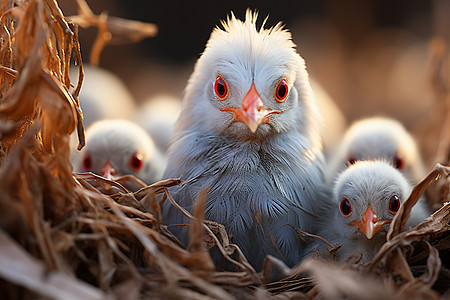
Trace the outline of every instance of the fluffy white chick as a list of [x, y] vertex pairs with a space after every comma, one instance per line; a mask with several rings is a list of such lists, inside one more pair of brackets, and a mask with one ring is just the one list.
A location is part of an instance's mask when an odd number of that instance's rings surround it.
[[418, 183], [426, 175], [422, 159], [417, 145], [414, 139], [401, 123], [394, 119], [379, 117], [373, 117], [360, 120], [353, 123], [346, 132], [334, 155], [330, 160], [329, 168], [327, 172], [327, 181], [332, 182], [336, 175], [348, 165], [360, 160], [371, 160], [380, 159], [390, 161], [397, 169], [401, 171], [410, 182], [414, 184]]
[[[223, 224], [252, 265], [257, 269], [261, 268], [265, 256], [269, 254], [281, 258], [290, 266], [300, 262], [303, 242], [288, 224], [312, 232], [316, 220], [306, 212], [315, 213], [315, 207], [321, 207], [327, 193], [323, 172], [324, 164], [319, 131], [320, 119], [312, 93], [304, 62], [296, 51], [289, 32], [281, 24], [269, 29], [255, 27], [257, 15], [248, 10], [245, 21], [237, 20], [233, 14], [222, 24], [224, 29], [214, 29], [203, 53], [197, 62], [186, 88], [179, 119], [176, 124], [173, 142], [169, 149], [168, 167], [164, 178], [181, 177], [185, 182], [172, 190], [174, 199], [184, 207], [191, 211], [199, 194], [206, 189], [205, 218]], [[189, 223], [176, 208], [166, 201], [163, 211], [166, 224]], [[171, 230], [184, 241], [182, 226], [172, 226]]]
[[317, 104], [321, 113], [323, 121], [322, 128], [323, 143], [324, 153], [326, 157], [329, 157], [339, 144], [348, 126], [347, 121], [340, 108], [334, 100], [317, 80], [311, 79], [311, 84]]
[[[107, 119], [125, 119], [130, 120], [134, 117], [135, 111], [135, 101], [125, 84], [117, 75], [105, 69], [93, 66], [85, 65], [84, 68], [85, 75], [79, 97], [80, 106], [83, 114], [83, 123], [85, 129], [89, 128], [94, 122]], [[74, 166], [74, 161], [78, 155], [76, 149], [78, 145], [77, 132], [71, 134], [71, 161]], [[78, 82], [78, 68], [74, 67], [70, 69], [70, 76], [75, 86]]]
[[[358, 161], [338, 176], [334, 185], [333, 194], [333, 203], [329, 213], [329, 218], [322, 220], [322, 229], [319, 235], [324, 238], [332, 245], [336, 243], [342, 244], [341, 248], [337, 250], [337, 261], [344, 261], [352, 254], [362, 253], [361, 264], [371, 260], [386, 240], [386, 234], [393, 219], [400, 206], [410, 195], [412, 187], [403, 174], [389, 163], [384, 161]], [[413, 208], [407, 226], [414, 227], [430, 215], [421, 198]], [[311, 247], [320, 249], [326, 246], [324, 242], [318, 241]]]
[[118, 119], [97, 121], [90, 126], [86, 132], [86, 146], [76, 155], [74, 163], [74, 171], [81, 172], [92, 172], [109, 179], [114, 179], [121, 176], [130, 174], [135, 176], [147, 184], [151, 184], [161, 179], [166, 165], [166, 159], [155, 146], [152, 140], [146, 132], [138, 125], [130, 121]]
[[[85, 75], [79, 97], [80, 105], [83, 112], [83, 122], [86, 128], [97, 121], [105, 119], [132, 119], [135, 113], [135, 101], [130, 92], [122, 80], [115, 74], [107, 70], [98, 67], [88, 66], [84, 66]], [[75, 82], [78, 82], [78, 68], [72, 68], [70, 71], [70, 76]]]
[[137, 111], [135, 121], [143, 128], [147, 131], [152, 138], [159, 149], [164, 153], [166, 152], [169, 146], [169, 140], [172, 135], [175, 125], [175, 123], [178, 118], [180, 111], [180, 100], [168, 95], [159, 95], [149, 99], [142, 105], [141, 105]]

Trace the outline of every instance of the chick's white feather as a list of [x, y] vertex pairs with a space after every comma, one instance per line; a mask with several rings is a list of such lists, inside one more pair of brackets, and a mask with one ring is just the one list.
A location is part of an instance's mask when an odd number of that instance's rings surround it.
[[178, 119], [180, 108], [180, 100], [168, 95], [158, 95], [160, 96], [153, 97], [148, 100], [138, 108], [136, 115], [136, 121], [152, 138], [158, 148], [164, 153], [166, 152], [169, 146], [169, 140], [173, 132], [176, 120]]
[[327, 181], [332, 182], [335, 176], [347, 165], [348, 161], [383, 159], [395, 163], [396, 159], [400, 170], [411, 183], [416, 184], [424, 177], [425, 171], [422, 159], [417, 145], [413, 138], [404, 127], [401, 123], [393, 119], [378, 117], [364, 119], [354, 122], [346, 132], [333, 158], [331, 158], [327, 175]]
[[334, 100], [317, 80], [311, 79], [311, 84], [317, 104], [323, 119], [322, 126], [323, 145], [325, 157], [330, 157], [338, 146], [347, 128], [347, 121], [342, 111]]
[[[86, 145], [80, 152], [75, 154], [74, 166], [74, 170], [80, 172], [85, 172], [89, 171], [100, 175], [105, 164], [109, 162], [115, 170], [115, 177], [131, 174], [148, 184], [153, 183], [161, 179], [166, 165], [166, 159], [155, 146], [152, 140], [148, 135], [141, 127], [134, 123], [126, 120], [113, 119], [98, 121], [91, 125], [86, 132]], [[141, 160], [141, 165], [137, 168], [132, 168], [131, 159], [136, 153]], [[89, 156], [90, 162], [90, 166], [87, 168], [85, 159]]]
[[[360, 161], [352, 165], [338, 176], [334, 185], [333, 194], [333, 203], [328, 214], [329, 218], [322, 221], [322, 229], [319, 235], [324, 238], [332, 245], [336, 243], [342, 244], [341, 248], [337, 250], [337, 261], [344, 261], [352, 254], [362, 253], [361, 264], [370, 261], [385, 242], [390, 223], [395, 216], [395, 212], [390, 211], [390, 201], [393, 196], [397, 196], [401, 205], [409, 196], [413, 188], [404, 176], [388, 162], [382, 161]], [[349, 223], [360, 221], [370, 205], [377, 217], [377, 221], [384, 224], [381, 231], [374, 234], [370, 239], [354, 225], [349, 225]], [[413, 208], [406, 227], [414, 227], [430, 215], [422, 198]], [[344, 199], [347, 199], [351, 207], [349, 215], [345, 216], [341, 209], [341, 204]], [[322, 241], [318, 241], [311, 247], [321, 249], [327, 247]]]
[[[256, 29], [256, 15], [247, 10], [246, 19], [243, 23], [232, 15], [223, 25], [224, 30], [217, 28], [213, 31], [202, 55], [197, 62], [187, 85], [180, 115], [176, 125], [174, 140], [169, 150], [169, 162], [164, 177], [182, 177], [185, 181], [182, 186], [173, 189], [173, 196], [181, 205], [191, 211], [195, 201], [201, 191], [208, 188], [205, 207], [205, 218], [225, 225], [227, 232], [233, 235], [233, 242], [239, 246], [247, 258], [257, 269], [261, 268], [264, 257], [269, 254], [282, 258], [290, 265], [300, 262], [302, 242], [294, 230], [285, 224], [304, 230], [313, 230], [315, 220], [303, 210], [314, 213], [316, 207], [320, 207], [327, 192], [324, 184], [323, 161], [319, 131], [320, 119], [311, 91], [308, 77], [303, 60], [296, 51], [289, 32], [283, 29], [280, 24], [270, 29]], [[235, 121], [233, 113], [220, 110], [228, 107], [240, 107], [253, 82], [266, 108], [281, 112], [271, 115], [268, 122], [259, 125], [253, 134], [243, 122]], [[163, 208], [165, 222], [169, 224], [187, 223], [180, 212], [168, 203]], [[229, 94], [227, 100], [221, 101], [215, 96], [214, 85], [218, 73], [226, 80]], [[274, 98], [276, 86], [285, 77], [289, 91], [284, 103], [278, 103]], [[179, 236], [181, 230], [171, 227]]]
[[[85, 75], [79, 97], [80, 105], [83, 113], [85, 129], [97, 121], [107, 119], [131, 119], [135, 112], [135, 101], [125, 84], [117, 75], [107, 70], [98, 67], [88, 66], [84, 66]], [[71, 78], [78, 79], [78, 68], [72, 68], [70, 71]]]

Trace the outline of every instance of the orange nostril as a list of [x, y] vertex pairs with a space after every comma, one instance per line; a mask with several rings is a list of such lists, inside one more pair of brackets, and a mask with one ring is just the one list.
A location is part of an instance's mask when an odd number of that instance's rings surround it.
[[362, 216], [362, 222], [364, 223], [368, 223], [368, 217], [366, 214]]
[[257, 104], [257, 110], [260, 111], [263, 109], [263, 103], [261, 99], [258, 99]]

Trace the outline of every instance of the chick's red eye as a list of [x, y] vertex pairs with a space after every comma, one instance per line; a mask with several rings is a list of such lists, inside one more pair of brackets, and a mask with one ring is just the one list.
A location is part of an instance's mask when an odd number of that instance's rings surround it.
[[352, 208], [350, 203], [348, 199], [344, 197], [343, 198], [340, 205], [340, 209], [342, 214], [346, 217], [350, 216], [352, 212]]
[[228, 96], [228, 89], [227, 84], [223, 77], [221, 75], [217, 75], [214, 87], [216, 95], [220, 101], [224, 101]]
[[353, 165], [354, 164], [355, 164], [357, 160], [354, 156], [350, 156], [348, 159], [348, 162]]
[[402, 170], [403, 166], [404, 162], [403, 164], [403, 159], [397, 155], [395, 155], [393, 160], [394, 166], [396, 169], [401, 170]]
[[143, 162], [143, 158], [142, 154], [138, 153], [135, 153], [131, 156], [130, 161], [130, 167], [135, 170], [139, 170], [142, 168]]
[[398, 210], [400, 206], [400, 201], [398, 196], [397, 195], [393, 195], [395, 196], [392, 196], [389, 202], [389, 211], [393, 214], [395, 214]]
[[276, 101], [281, 103], [284, 102], [286, 97], [288, 93], [288, 85], [286, 79], [282, 79], [278, 84], [276, 88], [275, 95], [275, 99]]
[[88, 153], [84, 156], [83, 161], [83, 166], [86, 171], [87, 171], [91, 170], [92, 166], [92, 159], [90, 154]]

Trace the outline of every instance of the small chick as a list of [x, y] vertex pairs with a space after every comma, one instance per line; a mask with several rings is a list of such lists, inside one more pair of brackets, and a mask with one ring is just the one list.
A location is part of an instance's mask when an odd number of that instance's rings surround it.
[[[131, 120], [135, 113], [135, 101], [125, 84], [118, 76], [108, 70], [97, 67], [85, 65], [84, 70], [85, 75], [79, 97], [80, 106], [82, 110], [84, 129], [88, 128], [97, 121], [108, 119], [124, 119]], [[76, 149], [78, 144], [77, 133], [73, 132], [71, 136], [71, 161], [74, 166], [74, 160], [78, 152]], [[70, 68], [70, 77], [74, 82], [75, 86], [78, 82], [78, 68]]]
[[329, 157], [340, 142], [348, 125], [346, 118], [335, 101], [321, 85], [318, 81], [311, 78], [311, 86], [314, 92], [314, 96], [317, 102], [318, 107], [321, 114], [322, 127], [321, 130], [323, 138], [323, 149], [325, 157]]
[[[352, 254], [362, 253], [361, 264], [371, 260], [386, 240], [386, 234], [393, 219], [402, 204], [409, 196], [413, 189], [401, 172], [385, 161], [358, 161], [352, 165], [338, 176], [334, 185], [332, 206], [327, 218], [323, 220], [322, 229], [319, 235], [324, 238], [332, 245], [339, 242], [343, 246], [337, 251], [338, 261], [344, 261]], [[414, 227], [430, 215], [429, 214], [421, 198], [413, 208], [407, 226]], [[320, 248], [325, 247], [325, 243], [318, 240], [312, 248]]]
[[344, 169], [349, 163], [352, 164], [360, 160], [374, 160], [378, 159], [390, 161], [411, 183], [416, 184], [425, 176], [425, 170], [419, 150], [413, 138], [407, 131], [401, 123], [393, 119], [377, 117], [360, 120], [352, 124], [345, 134], [337, 150], [335, 155], [331, 158], [327, 174], [327, 181], [332, 182], [338, 173]]
[[130, 174], [135, 176], [147, 184], [151, 184], [161, 179], [166, 165], [166, 162], [164, 157], [155, 146], [152, 140], [144, 130], [136, 124], [129, 121], [117, 119], [107, 120], [99, 121], [91, 125], [86, 132], [86, 147], [76, 154], [74, 161], [74, 170], [78, 172], [92, 172], [109, 179], [116, 179], [117, 177]]
[[169, 141], [174, 129], [176, 121], [180, 113], [181, 101], [168, 95], [160, 95], [150, 99], [140, 106], [137, 112], [135, 120], [152, 138], [158, 148], [164, 153], [166, 152], [169, 146]]
[[[79, 97], [80, 104], [84, 118], [83, 122], [86, 129], [92, 124], [97, 121], [105, 119], [130, 119], [134, 116], [135, 110], [135, 101], [131, 94], [122, 80], [111, 72], [101, 68], [89, 66], [84, 66], [85, 75]], [[74, 68], [70, 70], [70, 77], [77, 80], [78, 78], [78, 69]]]

